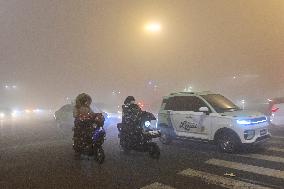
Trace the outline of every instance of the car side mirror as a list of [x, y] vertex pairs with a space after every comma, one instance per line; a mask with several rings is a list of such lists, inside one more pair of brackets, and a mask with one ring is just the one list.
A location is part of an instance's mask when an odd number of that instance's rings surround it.
[[208, 107], [200, 107], [199, 109], [199, 113], [200, 112], [208, 113], [209, 111]]

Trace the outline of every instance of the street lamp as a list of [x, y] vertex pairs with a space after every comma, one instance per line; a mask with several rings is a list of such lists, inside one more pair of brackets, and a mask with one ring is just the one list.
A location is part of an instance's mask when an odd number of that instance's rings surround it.
[[155, 22], [151, 22], [146, 24], [145, 25], [144, 27], [145, 31], [146, 31], [150, 33], [159, 33], [161, 31], [161, 27], [160, 23]]

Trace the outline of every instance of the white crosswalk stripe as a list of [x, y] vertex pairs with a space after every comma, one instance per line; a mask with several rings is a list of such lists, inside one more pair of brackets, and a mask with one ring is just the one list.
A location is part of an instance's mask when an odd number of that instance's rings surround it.
[[284, 163], [284, 158], [276, 156], [272, 156], [259, 154], [248, 154], [244, 155], [236, 155], [242, 157], [246, 157], [256, 159], [269, 161], [281, 163]]
[[217, 166], [229, 168], [239, 170], [257, 174], [273, 177], [277, 178], [284, 179], [284, 171], [277, 170], [268, 168], [260, 167], [246, 164], [234, 162], [222, 160], [216, 159], [211, 159], [205, 162], [208, 164]]
[[284, 152], [284, 148], [270, 147], [268, 148], [267, 149], [267, 150], [280, 152]]
[[205, 172], [192, 169], [189, 168], [179, 173], [179, 174], [190, 177], [197, 177], [208, 183], [218, 185], [226, 188], [233, 189], [256, 189], [254, 188], [261, 189], [271, 189], [268, 187], [266, 187], [258, 185], [245, 182], [236, 180], [229, 178], [224, 177]]
[[174, 188], [169, 186], [156, 182], [154, 183], [141, 188], [142, 189], [176, 189]]
[[[270, 189], [279, 186], [267, 183], [262, 183], [261, 181], [253, 180], [247, 180], [244, 178], [240, 178], [239, 177], [240, 181], [233, 177], [229, 178], [229, 177], [217, 175], [206, 171], [200, 171], [189, 168], [177, 174], [187, 177], [195, 177], [199, 178], [203, 182], [210, 184], [218, 185], [218, 186], [231, 189]], [[204, 162], [205, 164], [216, 166], [223, 169], [232, 169], [236, 171], [243, 171], [249, 174], [256, 174], [279, 179], [284, 180], [284, 171], [270, 168], [251, 165], [243, 163], [224, 160], [212, 158]], [[236, 156], [246, 158], [250, 158], [258, 160], [262, 160], [284, 164], [284, 157], [267, 155], [261, 154], [235, 154]], [[174, 187], [170, 186], [157, 182], [151, 184], [141, 188], [142, 189], [175, 189]], [[284, 152], [284, 148], [272, 146], [267, 148], [268, 151], [280, 152]], [[275, 140], [271, 143], [280, 144], [284, 141], [279, 140]]]

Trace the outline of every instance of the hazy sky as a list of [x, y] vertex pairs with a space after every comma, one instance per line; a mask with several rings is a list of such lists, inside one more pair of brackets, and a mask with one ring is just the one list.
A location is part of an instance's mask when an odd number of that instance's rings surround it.
[[[238, 1], [214, 0], [120, 0], [0, 0], [0, 83], [15, 83], [19, 86], [18, 93], [23, 95], [27, 102], [31, 104], [32, 99], [37, 103], [45, 105], [63, 103], [65, 96], [72, 97], [80, 92], [85, 91], [94, 95], [97, 101], [111, 101], [112, 90], [120, 90], [122, 95], [132, 94], [139, 98], [158, 99], [160, 95], [164, 95], [171, 91], [182, 90], [186, 84], [192, 85], [196, 90], [212, 90], [223, 93], [235, 98], [258, 96], [266, 97], [284, 95], [284, 13], [284, 0], [242, 0]], [[149, 21], [156, 21], [161, 23], [162, 29], [159, 34], [152, 35], [143, 31], [143, 25]], [[147, 86], [148, 81], [155, 81], [159, 89], [155, 92], [150, 90], [151, 86]]]

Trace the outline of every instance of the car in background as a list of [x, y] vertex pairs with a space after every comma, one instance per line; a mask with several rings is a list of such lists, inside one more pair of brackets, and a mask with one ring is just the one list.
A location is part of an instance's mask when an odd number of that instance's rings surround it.
[[284, 126], [284, 97], [279, 97], [281, 98], [275, 98], [270, 100], [269, 105], [269, 110], [270, 120], [271, 124], [278, 126]]
[[9, 120], [14, 119], [21, 115], [21, 111], [17, 110], [13, 110], [9, 108], [3, 107], [5, 108], [1, 107], [0, 108], [0, 120]]
[[65, 124], [69, 124], [73, 123], [74, 119], [73, 116], [73, 112], [74, 106], [71, 104], [67, 104], [63, 106], [58, 110], [54, 113], [54, 118], [57, 124], [60, 125]]
[[51, 110], [41, 109], [17, 109], [6, 108], [0, 107], [0, 120], [7, 120], [5, 121], [11, 120], [15, 121], [16, 120], [20, 121], [26, 120], [37, 119], [50, 118], [50, 116]]
[[[64, 125], [68, 125], [73, 124], [74, 121], [73, 114], [74, 105], [72, 104], [67, 104], [63, 106], [58, 110], [54, 113], [54, 118], [56, 122], [59, 126]], [[108, 116], [106, 112], [103, 112], [99, 109], [97, 107], [93, 106], [92, 108], [94, 112], [97, 112], [102, 113], [106, 120], [107, 120]]]

